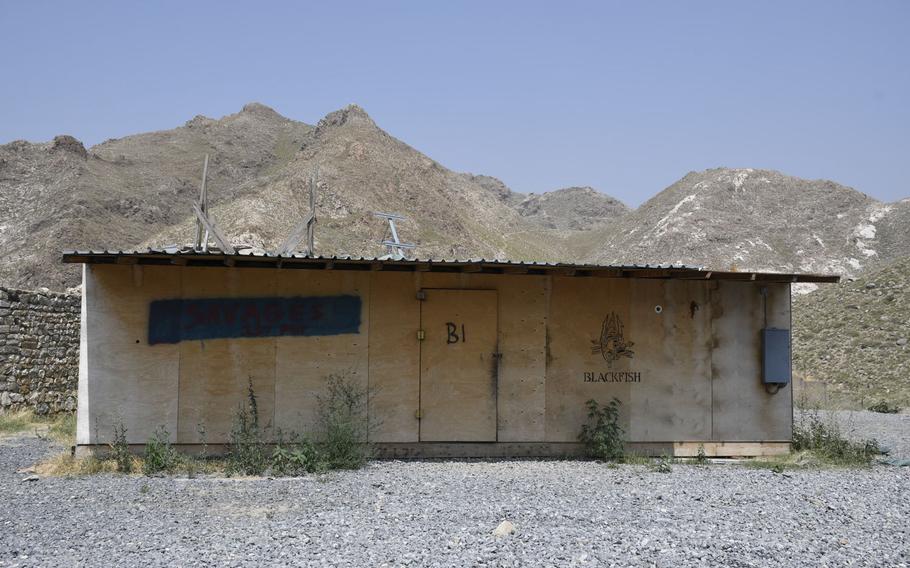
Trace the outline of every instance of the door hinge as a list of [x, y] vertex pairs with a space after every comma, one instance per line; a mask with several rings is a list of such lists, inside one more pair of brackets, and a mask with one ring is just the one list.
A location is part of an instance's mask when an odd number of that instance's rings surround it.
[[423, 330], [418, 330], [417, 333], [417, 337], [418, 341], [423, 341], [425, 338], [425, 331]]
[[415, 412], [415, 418], [419, 420], [420, 419], [422, 418], [422, 411], [419, 409], [418, 408]]
[[416, 299], [420, 301], [426, 300], [426, 293], [424, 290], [420, 290], [416, 292]]

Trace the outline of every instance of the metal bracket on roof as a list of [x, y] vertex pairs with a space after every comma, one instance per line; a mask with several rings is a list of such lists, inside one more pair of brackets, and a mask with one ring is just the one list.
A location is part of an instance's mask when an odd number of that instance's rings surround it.
[[315, 196], [318, 174], [318, 166], [311, 175], [309, 183], [309, 201], [310, 215], [295, 226], [291, 233], [281, 246], [277, 249], [276, 254], [280, 255], [289, 254], [293, 252], [306, 233], [307, 244], [305, 252], [307, 256], [312, 256], [315, 254], [314, 243], [314, 231], [317, 220], [315, 206]]
[[380, 244], [387, 247], [389, 257], [394, 260], [402, 260], [407, 258], [406, 250], [417, 248], [415, 244], [401, 242], [398, 233], [395, 221], [402, 221], [406, 218], [398, 214], [378, 212], [374, 212], [375, 217], [383, 218], [387, 220], [389, 224], [392, 239], [383, 239]]
[[208, 245], [211, 235], [214, 239], [223, 252], [227, 254], [235, 254], [235, 250], [216, 226], [214, 221], [209, 215], [207, 203], [207, 190], [206, 186], [207, 176], [208, 161], [209, 155], [205, 155], [203, 174], [199, 200], [193, 204], [193, 210], [196, 217], [196, 238], [194, 244], [194, 251], [208, 252]]

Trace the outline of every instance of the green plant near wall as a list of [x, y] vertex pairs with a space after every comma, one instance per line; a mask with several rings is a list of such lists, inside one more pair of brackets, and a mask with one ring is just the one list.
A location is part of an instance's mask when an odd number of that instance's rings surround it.
[[163, 472], [171, 472], [175, 470], [180, 463], [180, 456], [170, 443], [170, 433], [161, 425], [150, 438], [146, 444], [143, 465], [143, 473], [150, 475]]
[[621, 401], [614, 397], [610, 402], [602, 406], [594, 399], [588, 400], [586, 404], [588, 411], [588, 423], [583, 426], [578, 439], [585, 445], [588, 456], [600, 460], [621, 460], [624, 455], [624, 439], [625, 433], [619, 422], [619, 416]]
[[867, 465], [882, 452], [876, 440], [870, 439], [856, 441], [848, 439], [842, 432], [835, 418], [831, 417], [824, 418], [818, 410], [804, 411], [802, 417], [793, 424], [792, 449], [797, 452], [810, 452], [829, 465], [852, 466]]
[[654, 462], [651, 466], [651, 470], [658, 473], [672, 473], [672, 458], [666, 455], [663, 455]]
[[229, 445], [226, 463], [226, 474], [261, 475], [268, 466], [268, 455], [260, 426], [257, 398], [250, 377], [245, 404], [241, 404], [235, 414], [229, 438]]
[[320, 431], [318, 445], [325, 467], [329, 469], [357, 469], [364, 466], [374, 455], [374, 449], [369, 440], [371, 427], [367, 410], [369, 392], [355, 381], [349, 372], [328, 375], [326, 382], [326, 393], [318, 397], [318, 415]]
[[322, 459], [315, 445], [306, 438], [299, 438], [294, 432], [286, 435], [280, 430], [276, 432], [276, 443], [270, 458], [270, 467], [272, 474], [277, 476], [300, 475], [306, 473], [312, 473], [323, 469]]
[[131, 473], [133, 468], [133, 459], [126, 436], [127, 430], [121, 419], [114, 427], [112, 442], [109, 444], [112, 456], [116, 464], [116, 471], [120, 473]]

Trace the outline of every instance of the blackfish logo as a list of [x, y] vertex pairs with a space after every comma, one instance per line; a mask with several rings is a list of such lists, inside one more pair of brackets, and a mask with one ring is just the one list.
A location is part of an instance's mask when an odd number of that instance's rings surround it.
[[635, 343], [625, 341], [623, 331], [624, 326], [616, 312], [612, 312], [605, 317], [603, 322], [600, 337], [592, 341], [592, 353], [600, 353], [607, 362], [611, 369], [614, 362], [623, 357], [631, 358], [635, 355], [631, 348]]

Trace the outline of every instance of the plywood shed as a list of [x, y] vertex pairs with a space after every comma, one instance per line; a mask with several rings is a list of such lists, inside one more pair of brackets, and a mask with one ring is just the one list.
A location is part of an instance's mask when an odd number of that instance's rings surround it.
[[306, 433], [315, 427], [317, 398], [330, 374], [346, 374], [370, 391], [369, 412], [376, 425], [370, 436], [384, 456], [400, 457], [555, 456], [579, 454], [578, 434], [586, 418], [586, 400], [621, 400], [621, 421], [631, 448], [655, 454], [694, 455], [700, 445], [708, 455], [765, 455], [788, 451], [792, 430], [789, 339], [791, 283], [838, 281], [834, 276], [709, 271], [678, 265], [603, 266], [482, 261], [431, 261], [155, 250], [67, 252], [63, 261], [84, 264], [77, 444], [81, 450], [109, 443], [114, 425], [122, 420], [130, 443], [143, 444], [162, 425], [176, 444], [189, 448], [201, 442], [197, 426], [204, 422], [209, 444], [226, 443], [233, 416], [251, 380], [259, 399], [260, 416], [269, 427]]

